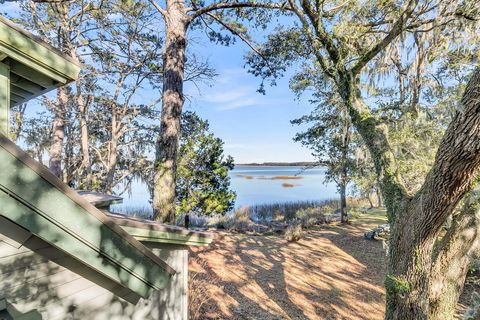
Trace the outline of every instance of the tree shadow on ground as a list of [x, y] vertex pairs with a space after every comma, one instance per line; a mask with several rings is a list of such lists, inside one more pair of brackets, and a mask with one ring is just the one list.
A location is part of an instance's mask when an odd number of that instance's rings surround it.
[[259, 236], [235, 235], [219, 232], [215, 241], [210, 247], [194, 250], [193, 257], [204, 261], [201, 267], [192, 265], [191, 270], [205, 276], [215, 276], [215, 282], [209, 286], [210, 299], [202, 309], [201, 319], [383, 319], [384, 299], [383, 282], [385, 257], [381, 243], [367, 241], [363, 239], [363, 232], [381, 223], [378, 219], [366, 219], [344, 226], [324, 226], [309, 230], [305, 238], [296, 243], [288, 243], [280, 236]]

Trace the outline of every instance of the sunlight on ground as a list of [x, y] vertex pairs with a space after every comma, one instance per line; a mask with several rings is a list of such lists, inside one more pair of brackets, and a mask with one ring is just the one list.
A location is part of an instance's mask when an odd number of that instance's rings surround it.
[[363, 240], [363, 232], [386, 222], [385, 212], [373, 210], [353, 220], [351, 225], [332, 225], [319, 227], [309, 230], [303, 239], [296, 243], [287, 243], [282, 236], [263, 236], [233, 235], [223, 232], [216, 232], [216, 239], [210, 247], [195, 249], [191, 260], [201, 260], [203, 265], [191, 262], [191, 272], [199, 272], [201, 276], [209, 276], [214, 279], [208, 285], [208, 291], [211, 298], [202, 309], [202, 318], [209, 319], [382, 319], [384, 310], [384, 295], [383, 282], [385, 255], [380, 242]]

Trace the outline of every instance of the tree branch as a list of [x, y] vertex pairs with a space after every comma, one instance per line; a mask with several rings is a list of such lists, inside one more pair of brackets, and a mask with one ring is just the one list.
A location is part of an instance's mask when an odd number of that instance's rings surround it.
[[289, 3], [294, 13], [298, 18], [302, 24], [309, 41], [312, 45], [314, 54], [316, 59], [320, 65], [321, 69], [334, 81], [336, 81], [335, 75], [331, 69], [328, 66], [324, 58], [321, 54], [321, 44], [317, 38], [313, 33], [307, 20], [303, 12], [295, 5], [294, 0], [289, 0]]
[[225, 2], [215, 3], [205, 7], [188, 9], [194, 12], [190, 16], [192, 21], [202, 15], [213, 11], [225, 9], [246, 8], [260, 8], [275, 9], [291, 11], [292, 9], [289, 7], [287, 2], [280, 3], [276, 3], [268, 2], [264, 3], [252, 1], [253, 2], [231, 2], [233, 3]]
[[164, 16], [164, 19], [167, 13], [155, 0], [149, 0], [150, 3], [156, 8], [158, 12], [162, 14], [163, 18]]
[[238, 37], [258, 55], [263, 59], [267, 61], [269, 61], [264, 56], [252, 43], [252, 42], [243, 35], [222, 20], [217, 16], [209, 12], [205, 14], [212, 18], [216, 21], [222, 26], [226, 29], [230, 31], [232, 34]]
[[397, 21], [393, 25], [389, 33], [380, 41], [376, 44], [360, 58], [358, 62], [352, 67], [351, 72], [354, 77], [359, 74], [365, 65], [369, 63], [376, 55], [386, 47], [398, 36], [404, 31], [404, 27], [406, 22], [412, 15], [418, 3], [418, 0], [410, 0], [405, 10], [401, 14]]

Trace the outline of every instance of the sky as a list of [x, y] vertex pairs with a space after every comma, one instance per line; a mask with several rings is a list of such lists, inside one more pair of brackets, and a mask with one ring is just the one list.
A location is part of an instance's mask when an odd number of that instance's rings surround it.
[[[297, 98], [289, 89], [289, 75], [277, 82], [277, 87], [266, 86], [265, 96], [257, 91], [262, 80], [250, 74], [245, 64], [244, 56], [250, 51], [247, 45], [240, 41], [231, 46], [227, 47], [210, 43], [206, 38], [200, 34], [193, 32], [190, 50], [203, 59], [207, 59], [218, 75], [208, 84], [199, 85], [199, 88], [191, 83], [186, 84], [185, 92], [188, 98], [184, 109], [197, 112], [202, 118], [208, 119], [213, 132], [225, 141], [225, 151], [234, 157], [236, 163], [313, 161], [310, 150], [293, 141], [294, 135], [302, 129], [297, 126], [290, 125], [290, 121], [310, 112], [313, 108], [306, 97]], [[262, 34], [255, 34], [256, 38], [261, 38]]]
[[[217, 76], [207, 83], [185, 83], [186, 100], [184, 110], [195, 111], [203, 118], [209, 121], [212, 132], [224, 141], [225, 153], [234, 157], [235, 163], [313, 161], [310, 151], [298, 143], [293, 142], [292, 138], [301, 128], [291, 125], [290, 121], [310, 112], [312, 108], [306, 97], [296, 99], [295, 95], [289, 90], [288, 83], [289, 77], [280, 79], [275, 87], [266, 86], [266, 95], [256, 92], [262, 80], [248, 73], [245, 64], [244, 56], [248, 51], [248, 47], [240, 41], [228, 47], [210, 43], [206, 37], [198, 32], [192, 32], [189, 44], [189, 51], [201, 59], [209, 61], [210, 67], [214, 69]], [[1, 12], [15, 15], [16, 3], [8, 2], [2, 5]], [[263, 35], [254, 35], [259, 38]]]
[[202, 56], [207, 57], [216, 71], [218, 75], [209, 85], [201, 85], [199, 90], [195, 85], [188, 83], [184, 89], [189, 98], [184, 109], [195, 111], [203, 118], [208, 119], [213, 132], [225, 141], [225, 151], [234, 157], [236, 163], [283, 161], [288, 162], [313, 160], [309, 150], [291, 140], [301, 128], [291, 125], [290, 120], [297, 118], [311, 111], [312, 107], [306, 99], [298, 100], [288, 88], [288, 78], [280, 80], [276, 87], [267, 87], [265, 96], [257, 91], [261, 80], [248, 73], [244, 66], [243, 57], [247, 51], [241, 44], [231, 47], [211, 46], [200, 48]]

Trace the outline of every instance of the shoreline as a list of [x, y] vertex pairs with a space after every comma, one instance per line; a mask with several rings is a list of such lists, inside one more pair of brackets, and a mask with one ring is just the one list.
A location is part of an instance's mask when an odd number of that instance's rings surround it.
[[323, 167], [320, 165], [315, 165], [315, 163], [305, 162], [299, 162], [297, 163], [263, 163], [259, 164], [259, 163], [234, 164], [235, 166], [252, 167], [307, 167], [311, 166], [316, 167]]

